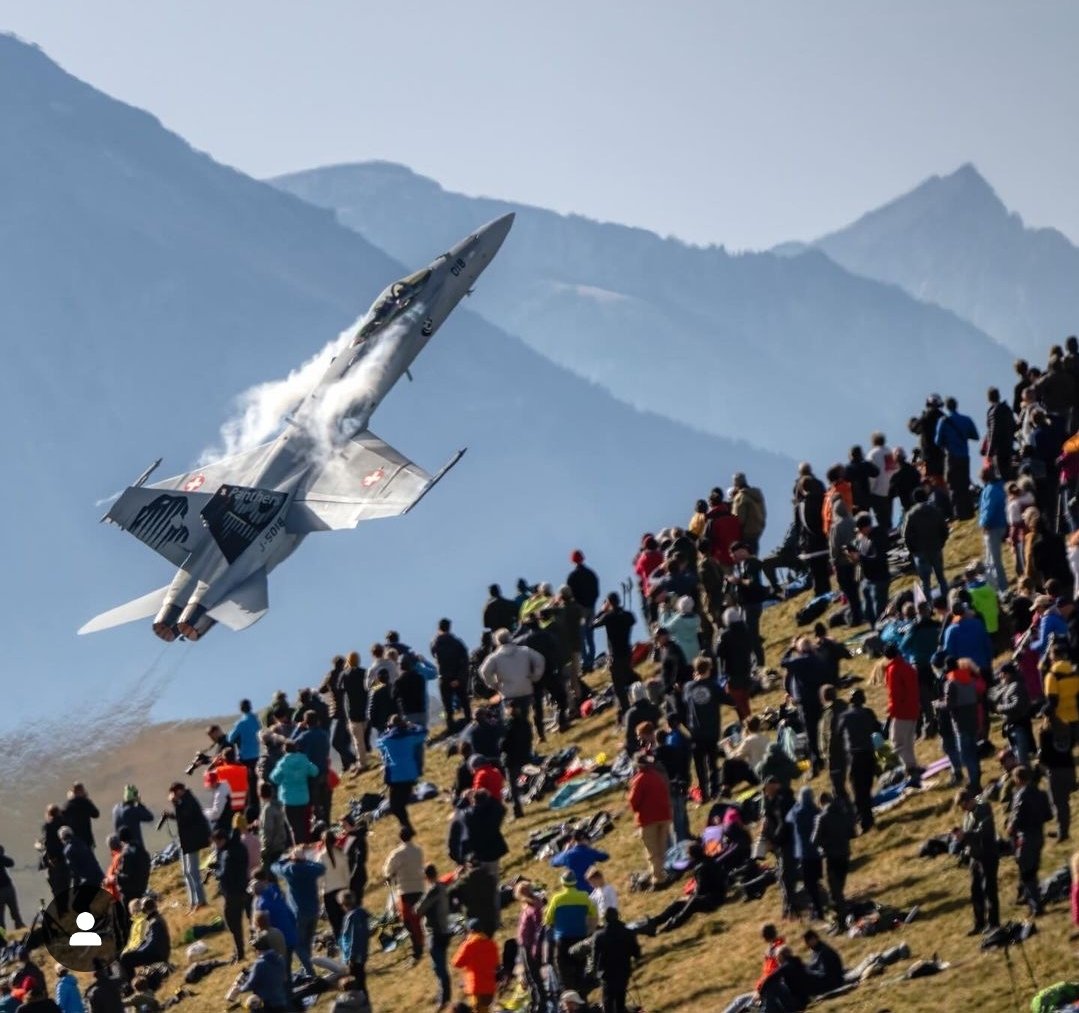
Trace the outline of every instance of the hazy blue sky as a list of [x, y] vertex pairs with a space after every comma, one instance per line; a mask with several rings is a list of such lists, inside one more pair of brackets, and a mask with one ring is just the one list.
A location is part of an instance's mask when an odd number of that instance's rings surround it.
[[383, 158], [405, 163], [454, 189], [525, 201], [739, 248], [813, 236], [842, 224], [930, 175], [973, 160], [1007, 202], [1032, 224], [1052, 224], [1079, 240], [1079, 79], [1074, 47], [1079, 36], [1079, 3], [1008, 0], [861, 0], [657, 3], [653, 0], [549, 0], [534, 4], [488, 0], [408, 4], [352, 0], [190, 0], [169, 5], [133, 0], [6, 0], [0, 15], [4, 26], [41, 46], [67, 69], [113, 95], [146, 108], [212, 156], [259, 176], [339, 161]]

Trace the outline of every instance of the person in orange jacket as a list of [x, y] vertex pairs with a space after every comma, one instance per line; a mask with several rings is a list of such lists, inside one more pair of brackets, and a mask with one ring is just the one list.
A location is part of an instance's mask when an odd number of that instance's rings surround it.
[[846, 470], [843, 465], [838, 464], [831, 467], [825, 474], [829, 484], [825, 492], [822, 510], [822, 518], [824, 533], [827, 535], [831, 528], [833, 507], [832, 509], [833, 500], [837, 497], [841, 498], [853, 515], [853, 490], [851, 484], [846, 478]]
[[480, 930], [480, 922], [471, 918], [466, 925], [469, 934], [453, 956], [452, 965], [462, 971], [464, 976], [464, 990], [471, 1002], [474, 1013], [489, 1013], [497, 990], [497, 973], [500, 962], [500, 953], [494, 941]]

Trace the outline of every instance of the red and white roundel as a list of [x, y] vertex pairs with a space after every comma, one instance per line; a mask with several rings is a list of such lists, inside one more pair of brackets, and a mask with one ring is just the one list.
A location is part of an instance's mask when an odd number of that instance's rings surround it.
[[187, 481], [182, 485], [182, 490], [188, 492], [193, 492], [199, 490], [205, 482], [205, 475], [201, 473], [190, 476]]
[[381, 467], [364, 476], [362, 480], [362, 484], [364, 488], [369, 488], [379, 483], [384, 477], [384, 471]]

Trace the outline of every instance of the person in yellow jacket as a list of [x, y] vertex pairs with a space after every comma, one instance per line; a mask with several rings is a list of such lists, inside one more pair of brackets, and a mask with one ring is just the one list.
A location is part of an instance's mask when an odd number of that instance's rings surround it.
[[1049, 714], [1069, 726], [1073, 745], [1079, 742], [1079, 673], [1071, 661], [1062, 658], [1053, 662], [1044, 680], [1044, 687], [1047, 700]]

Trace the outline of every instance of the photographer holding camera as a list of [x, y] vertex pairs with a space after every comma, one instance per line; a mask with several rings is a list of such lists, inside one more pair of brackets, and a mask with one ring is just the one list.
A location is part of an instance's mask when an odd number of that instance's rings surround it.
[[978, 935], [999, 926], [998, 874], [999, 858], [995, 825], [991, 806], [980, 798], [975, 791], [968, 787], [960, 790], [955, 797], [955, 804], [964, 814], [961, 828], [956, 833], [961, 851], [970, 861], [970, 896], [974, 917], [973, 925], [968, 935]]

